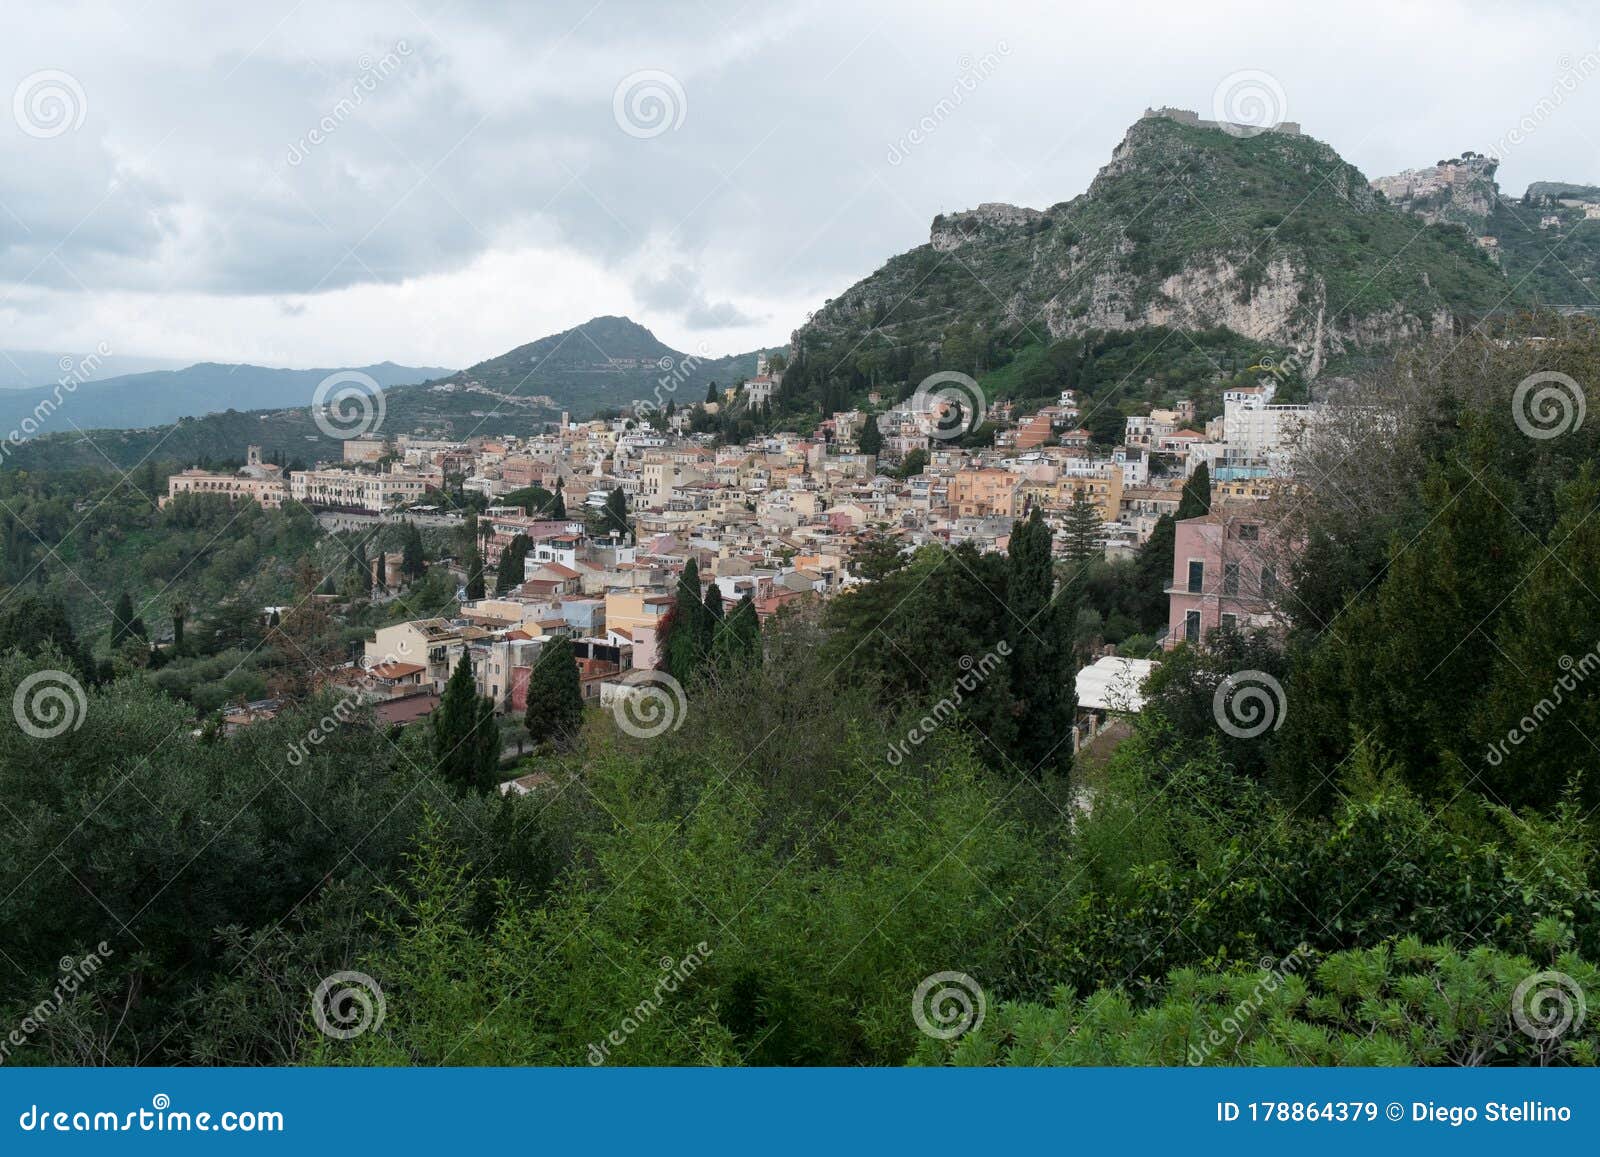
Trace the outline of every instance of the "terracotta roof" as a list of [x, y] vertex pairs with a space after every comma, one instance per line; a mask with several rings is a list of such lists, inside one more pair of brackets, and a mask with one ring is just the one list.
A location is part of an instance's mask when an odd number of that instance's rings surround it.
[[426, 668], [420, 664], [392, 661], [376, 664], [367, 669], [369, 674], [378, 678], [402, 678], [406, 676], [423, 672]]
[[432, 693], [426, 693], [397, 698], [378, 703], [373, 708], [374, 718], [382, 723], [403, 725], [425, 717], [431, 713], [440, 701], [440, 696]]

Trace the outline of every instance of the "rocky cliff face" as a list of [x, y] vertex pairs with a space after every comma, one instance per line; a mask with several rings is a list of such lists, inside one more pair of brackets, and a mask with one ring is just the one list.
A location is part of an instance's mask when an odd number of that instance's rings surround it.
[[1460, 230], [1436, 225], [1418, 234], [1415, 221], [1399, 213], [1329, 146], [1308, 137], [1272, 133], [1246, 138], [1153, 116], [1136, 122], [1084, 195], [1042, 211], [995, 203], [935, 219], [928, 245], [899, 256], [818, 312], [796, 338], [814, 348], [845, 340], [854, 351], [916, 343], [934, 349], [955, 326], [1008, 334], [1009, 340], [1046, 342], [1091, 331], [1166, 326], [1189, 330], [1219, 326], [1293, 351], [1312, 375], [1330, 359], [1350, 351], [1375, 348], [1448, 325], [1452, 308], [1488, 305], [1503, 296], [1505, 281], [1491, 261]]

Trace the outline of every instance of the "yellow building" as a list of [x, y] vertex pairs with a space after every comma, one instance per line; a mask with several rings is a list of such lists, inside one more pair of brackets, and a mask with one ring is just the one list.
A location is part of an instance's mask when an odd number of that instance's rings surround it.
[[1075, 503], [1081, 495], [1094, 506], [1101, 520], [1106, 522], [1118, 520], [1121, 510], [1123, 487], [1121, 470], [1113, 465], [1103, 473], [1083, 476], [1072, 475], [1062, 477], [1055, 486], [1055, 506], [1062, 511]]
[[956, 517], [984, 517], [991, 516], [1018, 517], [1021, 512], [1023, 485], [1020, 477], [1006, 470], [993, 468], [959, 471], [951, 477], [948, 488], [948, 502]]

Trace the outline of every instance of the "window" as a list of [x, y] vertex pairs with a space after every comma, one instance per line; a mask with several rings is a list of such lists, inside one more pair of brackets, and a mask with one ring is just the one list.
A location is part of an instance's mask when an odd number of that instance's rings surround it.
[[1261, 572], [1260, 589], [1263, 597], [1272, 597], [1276, 595], [1278, 587], [1275, 568], [1268, 566], [1264, 566]]
[[1259, 537], [1259, 526], [1252, 524], [1239, 525], [1238, 532], [1238, 536], [1241, 540], [1250, 541], [1256, 541]]
[[1237, 615], [1232, 613], [1224, 613], [1220, 615], [1220, 626], [1225, 631], [1233, 631], [1237, 630]]
[[1198, 643], [1200, 636], [1200, 613], [1197, 609], [1186, 612], [1185, 620], [1184, 637], [1187, 642]]
[[1236, 596], [1239, 590], [1240, 564], [1236, 562], [1229, 562], [1224, 564], [1223, 581], [1223, 595]]
[[1188, 564], [1187, 593], [1201, 593], [1203, 587], [1204, 565], [1203, 560], [1190, 560]]

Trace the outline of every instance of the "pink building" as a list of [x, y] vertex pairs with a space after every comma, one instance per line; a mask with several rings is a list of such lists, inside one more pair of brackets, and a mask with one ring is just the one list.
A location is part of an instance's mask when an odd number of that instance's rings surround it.
[[1208, 515], [1177, 522], [1175, 529], [1174, 566], [1169, 593], [1169, 625], [1165, 645], [1169, 649], [1183, 642], [1199, 643], [1218, 628], [1246, 629], [1272, 624], [1271, 606], [1279, 592], [1280, 570], [1285, 564], [1285, 547], [1253, 504], [1234, 506], [1218, 503]]

